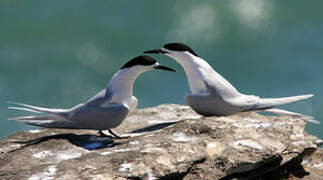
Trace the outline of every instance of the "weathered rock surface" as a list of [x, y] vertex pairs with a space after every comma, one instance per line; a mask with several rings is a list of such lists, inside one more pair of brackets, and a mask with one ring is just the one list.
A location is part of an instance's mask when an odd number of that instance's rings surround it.
[[322, 149], [314, 153], [317, 149], [320, 140], [304, 131], [306, 123], [302, 120], [289, 117], [280, 117], [264, 116], [253, 113], [243, 113], [226, 117], [201, 117], [186, 106], [172, 105], [162, 105], [157, 107], [138, 110], [131, 114], [115, 132], [124, 135], [129, 134], [133, 136], [128, 139], [115, 140], [113, 144], [109, 144], [104, 148], [93, 150], [87, 150], [96, 145], [91, 139], [96, 138], [96, 131], [46, 129], [22, 132], [11, 135], [0, 142], [0, 179], [28, 179], [32, 180], [41, 179], [147, 179], [257, 179], [285, 179], [292, 178], [319, 179], [323, 177], [323, 153]]

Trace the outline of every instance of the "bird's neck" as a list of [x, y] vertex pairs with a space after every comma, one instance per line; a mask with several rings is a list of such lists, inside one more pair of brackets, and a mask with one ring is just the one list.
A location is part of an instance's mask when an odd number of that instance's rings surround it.
[[198, 57], [192, 55], [186, 54], [182, 54], [184, 55], [171, 57], [176, 61], [182, 66], [186, 74], [189, 84], [191, 90], [193, 94], [198, 93], [204, 93], [206, 92], [206, 88], [205, 85], [202, 80], [202, 72], [205, 65], [206, 64], [207, 64], [204, 60]]
[[122, 69], [117, 72], [112, 78], [108, 85], [107, 86], [107, 90], [111, 92], [112, 92], [112, 98], [109, 103], [118, 103], [126, 105], [129, 105], [133, 94], [133, 86], [136, 79], [142, 72], [133, 70], [128, 68], [126, 69]]
[[[239, 93], [231, 83], [229, 82], [212, 68], [206, 61], [199, 57], [194, 56], [189, 54], [184, 54], [186, 55], [173, 57], [178, 63], [182, 65], [186, 73], [190, 88], [193, 94], [208, 93], [209, 91], [206, 86], [205, 81], [213, 86], [217, 92], [217, 93], [221, 92], [221, 96], [230, 96], [230, 97], [239, 95]], [[209, 80], [212, 79], [212, 81]]]

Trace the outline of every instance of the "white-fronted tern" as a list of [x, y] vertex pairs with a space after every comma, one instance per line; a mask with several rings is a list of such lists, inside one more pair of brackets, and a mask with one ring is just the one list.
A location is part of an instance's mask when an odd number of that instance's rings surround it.
[[137, 98], [133, 94], [133, 86], [136, 79], [140, 74], [154, 69], [158, 69], [170, 71], [176, 71], [173, 69], [165, 66], [161, 66], [156, 60], [149, 56], [138, 56], [128, 62], [116, 72], [108, 84], [106, 88], [98, 93], [86, 102], [77, 105], [69, 109], [55, 109], [40, 107], [19, 103], [13, 103], [22, 107], [8, 107], [11, 109], [17, 109], [41, 114], [45, 113], [45, 115], [33, 116], [26, 116], [11, 118], [11, 120], [15, 120], [32, 125], [49, 128], [85, 129], [99, 130], [99, 135], [104, 136], [102, 130], [109, 130], [110, 134], [111, 134], [118, 138], [119, 136], [112, 132], [111, 129], [119, 126], [127, 116], [131, 112], [137, 107]]
[[275, 107], [312, 97], [314, 95], [310, 94], [289, 97], [277, 98], [261, 98], [257, 96], [242, 94], [229, 82], [214, 70], [205, 60], [200, 57], [188, 46], [182, 43], [167, 43], [160, 49], [146, 51], [143, 53], [152, 54], [163, 54], [169, 56], [177, 62], [183, 67], [187, 77], [190, 88], [192, 93], [186, 96], [186, 102], [193, 110], [199, 114], [206, 116], [224, 116], [234, 114], [239, 112], [254, 111], [265, 111], [279, 114], [296, 116], [300, 117], [304, 117], [307, 119], [311, 119], [312, 117], [280, 109], [275, 109]]

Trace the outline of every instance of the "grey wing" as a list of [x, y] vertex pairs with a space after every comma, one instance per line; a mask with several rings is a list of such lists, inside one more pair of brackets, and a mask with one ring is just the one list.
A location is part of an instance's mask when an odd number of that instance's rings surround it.
[[217, 94], [217, 96], [226, 97], [234, 97], [240, 95], [240, 94], [234, 86], [229, 82], [221, 76], [221, 75], [214, 71], [212, 71], [208, 73], [212, 73], [211, 77], [209, 74], [205, 73], [202, 76], [202, 81], [204, 82], [206, 89], [208, 93]]
[[99, 106], [103, 104], [104, 103], [110, 102], [108, 101], [110, 100], [112, 96], [112, 92], [111, 92], [107, 89], [103, 89], [105, 90], [102, 90], [87, 101], [85, 104], [91, 106]]
[[87, 106], [85, 105], [75, 109], [70, 118], [71, 121], [76, 123], [81, 127], [84, 129], [88, 129], [103, 130], [114, 128], [120, 125], [127, 116], [129, 112], [129, 109], [125, 106], [121, 104], [109, 104], [109, 105], [105, 107], [97, 106]]
[[[251, 95], [247, 95], [241, 94], [241, 95], [234, 98], [230, 99], [230, 103], [234, 106], [239, 108], [241, 112], [257, 110], [262, 110], [263, 107], [258, 106], [260, 101], [261, 101], [261, 98], [257, 96]], [[269, 107], [267, 108], [271, 108], [273, 107]]]
[[246, 110], [261, 110], [270, 109], [279, 106], [302, 100], [307, 99], [313, 96], [312, 94], [307, 94], [305, 95], [301, 95], [288, 97], [276, 98], [258, 98], [260, 97], [250, 95], [245, 97], [245, 103], [249, 105], [249, 109]]
[[222, 112], [227, 115], [239, 112], [253, 110], [257, 109], [257, 106], [261, 100], [261, 98], [257, 96], [251, 95], [246, 95], [239, 92], [227, 81], [224, 78], [224, 82], [223, 82], [221, 87], [216, 87], [211, 83], [216, 83], [214, 82], [210, 83], [209, 81], [203, 80], [207, 89], [207, 91], [210, 95], [211, 99], [215, 99], [214, 97], [216, 97], [216, 101], [217, 101], [219, 106], [221, 105], [222, 106], [221, 111]]
[[246, 110], [258, 103], [259, 97], [255, 96], [250, 96], [241, 94], [236, 90], [232, 87], [226, 88], [227, 87], [219, 88], [215, 86], [217, 85], [212, 84], [213, 82], [209, 83], [211, 82], [204, 80], [203, 81], [206, 87], [207, 93], [195, 94], [190, 94], [186, 96], [186, 101], [189, 106], [198, 113], [205, 116], [224, 116], [229, 115]]
[[216, 96], [212, 94], [190, 94], [186, 96], [186, 101], [189, 106], [195, 111], [199, 114], [206, 116], [224, 116], [233, 114], [242, 111], [242, 107], [223, 100], [223, 99], [218, 96]]

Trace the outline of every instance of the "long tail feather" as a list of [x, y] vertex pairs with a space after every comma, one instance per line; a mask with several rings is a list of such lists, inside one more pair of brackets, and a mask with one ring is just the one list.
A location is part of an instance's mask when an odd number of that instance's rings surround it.
[[[69, 110], [63, 109], [54, 109], [41, 107], [25, 104], [16, 102], [8, 101], [8, 103], [17, 105], [22, 106], [25, 108], [26, 108], [37, 111], [41, 112], [52, 113], [56, 114], [56, 113], [60, 114], [58, 113], [64, 113], [68, 111]], [[24, 109], [19, 109], [22, 110]], [[28, 109], [27, 111], [29, 111]]]
[[298, 113], [285, 110], [273, 108], [274, 109], [266, 109], [263, 111], [273, 113], [279, 115], [287, 116], [291, 116], [295, 117], [300, 118], [309, 122], [317, 124], [320, 124], [320, 122], [314, 119], [314, 117]]
[[80, 128], [76, 123], [69, 120], [68, 118], [68, 114], [70, 111], [66, 109], [53, 109], [35, 106], [21, 103], [13, 102], [7, 102], [9, 103], [21, 106], [23, 107], [9, 107], [7, 108], [12, 109], [26, 111], [36, 113], [46, 113], [36, 116], [24, 116], [12, 118], [9, 118], [9, 120], [17, 120], [17, 121], [32, 125], [43, 127], [56, 128], [64, 128], [75, 129]]
[[20, 107], [7, 107], [10, 109], [19, 110], [31, 112], [37, 113], [41, 113], [42, 112], [38, 111], [28, 108]]
[[36, 120], [40, 120], [44, 121], [49, 120], [58, 120], [58, 119], [51, 115], [46, 115], [48, 116], [22, 116], [13, 118], [9, 118], [9, 120], [25, 121]]
[[257, 104], [257, 108], [262, 109], [271, 108], [287, 104], [298, 101], [310, 98], [314, 95], [312, 94], [308, 94], [306, 95], [302, 95], [289, 97], [277, 98], [264, 98], [260, 99], [258, 103]]
[[19, 122], [22, 122], [31, 125], [43, 127], [50, 128], [54, 128], [71, 129], [83, 129], [79, 125], [71, 121], [67, 121], [47, 120], [19, 120]]
[[70, 121], [63, 117], [59, 115], [51, 114], [43, 116], [24, 116], [13, 118], [8, 119], [11, 120], [17, 120], [17, 121], [31, 125], [49, 128], [57, 128], [74, 129], [78, 129], [83, 128], [74, 122]]

